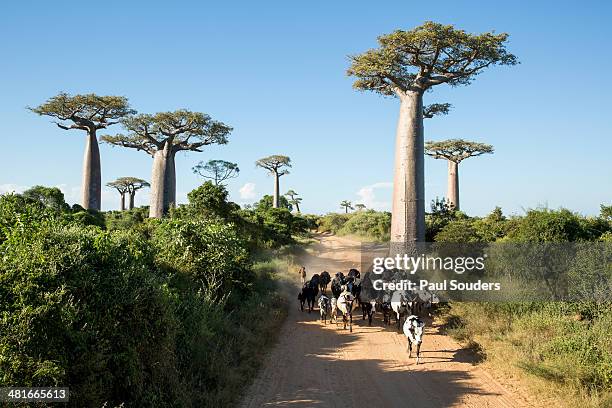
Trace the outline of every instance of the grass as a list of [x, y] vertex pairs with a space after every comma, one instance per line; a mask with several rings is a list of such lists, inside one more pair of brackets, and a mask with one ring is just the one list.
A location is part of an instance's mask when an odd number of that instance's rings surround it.
[[218, 381], [215, 391], [206, 396], [204, 406], [216, 407], [236, 405], [248, 387], [260, 368], [268, 352], [275, 342], [280, 329], [287, 315], [287, 299], [282, 293], [281, 277], [285, 275], [290, 261], [286, 256], [272, 257], [261, 254], [252, 267], [257, 277], [252, 295], [245, 300], [240, 308], [234, 311], [231, 317], [232, 335], [221, 339], [215, 354], [215, 359], [211, 362], [218, 374]]
[[562, 407], [579, 406], [600, 408], [612, 406], [612, 343], [610, 339], [612, 332], [612, 312], [609, 305], [584, 305], [557, 302], [553, 303], [507, 304], [453, 303], [450, 308], [441, 312], [440, 317], [444, 320], [447, 333], [465, 345], [476, 350], [482, 358], [484, 365], [503, 378], [514, 380], [531, 390], [534, 399], [542, 405], [556, 405]]

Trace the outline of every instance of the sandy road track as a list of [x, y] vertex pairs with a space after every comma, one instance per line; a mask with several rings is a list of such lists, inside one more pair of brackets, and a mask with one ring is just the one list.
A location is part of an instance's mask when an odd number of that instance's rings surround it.
[[[405, 337], [397, 333], [394, 327], [382, 326], [380, 313], [376, 314], [372, 327], [363, 321], [359, 309], [352, 334], [340, 326], [322, 324], [318, 319], [318, 313], [299, 312], [297, 300], [291, 299], [289, 315], [281, 331], [278, 342], [268, 356], [264, 366], [241, 403], [240, 407], [411, 407], [529, 407], [519, 393], [513, 393], [497, 382], [483, 370], [473, 365], [471, 353], [464, 350], [450, 338], [439, 333], [436, 325], [429, 324], [424, 338], [421, 364], [417, 366], [414, 359], [408, 359]], [[319, 242], [311, 246], [308, 254], [301, 259], [310, 276], [325, 269], [334, 272], [360, 266], [360, 243], [333, 236], [318, 236]]]

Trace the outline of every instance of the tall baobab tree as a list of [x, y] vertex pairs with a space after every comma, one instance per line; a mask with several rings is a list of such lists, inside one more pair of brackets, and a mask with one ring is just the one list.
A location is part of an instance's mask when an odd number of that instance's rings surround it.
[[125, 195], [128, 190], [127, 185], [123, 182], [121, 178], [120, 178], [116, 180], [108, 183], [106, 185], [111, 188], [115, 189], [120, 195], [120, 207], [121, 211], [125, 211], [126, 207], [125, 206]]
[[301, 213], [299, 206], [302, 201], [302, 198], [296, 196], [300, 195], [293, 190], [291, 188], [285, 195], [289, 197], [289, 203], [296, 208], [297, 213]]
[[144, 151], [153, 157], [153, 165], [151, 181], [151, 199], [149, 217], [154, 218], [161, 218], [176, 202], [175, 154], [180, 151], [191, 151], [202, 152], [201, 148], [206, 145], [227, 143], [227, 138], [232, 128], [220, 122], [214, 120], [207, 114], [185, 110], [179, 110], [172, 112], [163, 112], [152, 115], [144, 114], [124, 118], [121, 122], [128, 133], [102, 137], [103, 142]]
[[228, 179], [238, 177], [239, 171], [238, 164], [222, 160], [209, 160], [207, 163], [200, 162], [191, 169], [195, 174], [199, 174], [202, 178], [213, 180], [216, 185], [220, 185], [224, 181]]
[[340, 207], [345, 209], [345, 213], [349, 213], [348, 212], [349, 209], [353, 210], [352, 202], [347, 200], [343, 200], [340, 204]]
[[508, 38], [506, 33], [497, 34], [493, 33], [471, 34], [448, 25], [431, 22], [427, 22], [409, 31], [398, 30], [378, 38], [380, 47], [352, 57], [352, 63], [347, 71], [348, 75], [358, 77], [353, 85], [355, 89], [373, 91], [382, 95], [397, 97], [400, 101], [400, 110], [396, 136], [394, 183], [392, 213], [391, 241], [414, 249], [412, 243], [425, 241], [424, 143], [423, 128], [423, 94], [435, 85], [446, 84], [453, 86], [469, 84], [478, 74], [491, 65], [513, 65], [517, 63], [517, 58], [504, 48]]
[[118, 123], [119, 119], [135, 113], [129, 106], [127, 98], [118, 96], [99, 96], [95, 94], [72, 95], [61, 93], [35, 108], [29, 108], [32, 112], [57, 119], [56, 125], [63, 130], [81, 130], [86, 132], [87, 137], [84, 155], [82, 179], [82, 192], [81, 205], [87, 209], [101, 210], [101, 169], [99, 149], [97, 137], [97, 131]]
[[279, 208], [280, 200], [279, 190], [280, 191], [279, 181], [280, 177], [290, 173], [287, 168], [292, 167], [291, 160], [288, 156], [278, 155], [273, 155], [257, 160], [256, 162], [256, 166], [263, 168], [269, 171], [270, 175], [274, 176], [274, 185], [273, 208]]
[[446, 159], [448, 162], [448, 175], [447, 198], [454, 209], [459, 210], [459, 184], [458, 167], [460, 162], [470, 157], [479, 156], [483, 154], [489, 154], [494, 152], [494, 147], [488, 144], [472, 142], [461, 139], [452, 139], [438, 142], [429, 141], [425, 143], [425, 150], [426, 154], [437, 159]]

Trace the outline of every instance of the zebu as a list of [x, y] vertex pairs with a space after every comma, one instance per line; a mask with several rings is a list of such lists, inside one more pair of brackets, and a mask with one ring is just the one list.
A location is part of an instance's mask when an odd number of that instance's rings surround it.
[[340, 272], [339, 271], [331, 282], [331, 290], [333, 295], [337, 300], [338, 298], [342, 292], [342, 287], [346, 282], [344, 275]]
[[359, 301], [360, 307], [362, 311], [362, 316], [363, 320], [365, 320], [367, 315], [368, 319], [368, 324], [371, 325], [372, 323], [373, 316], [375, 312], [376, 306], [376, 300], [372, 299], [371, 301], [365, 302]]
[[416, 363], [418, 366], [420, 359], [420, 348], [422, 343], [424, 331], [425, 324], [418, 316], [412, 315], [407, 317], [403, 327], [403, 331], [407, 338], [408, 346], [409, 358], [411, 357], [412, 349], [412, 343], [416, 344]]
[[392, 296], [390, 301], [391, 307], [395, 315], [397, 323], [397, 330], [400, 331], [401, 329], [402, 318], [408, 315], [411, 307], [410, 300], [406, 292], [402, 291], [395, 291]]
[[331, 282], [331, 277], [329, 273], [330, 272], [324, 271], [320, 274], [320, 281], [319, 285], [320, 285], [321, 292], [325, 294], [327, 289], [328, 284]]
[[318, 293], [318, 285], [313, 285], [312, 281], [307, 281], [298, 295], [298, 299], [300, 302], [300, 308], [302, 312], [304, 309], [304, 305], [307, 301], [308, 305], [308, 313], [312, 312], [315, 304], [316, 297]]
[[349, 325], [349, 331], [352, 332], [352, 315], [353, 311], [357, 308], [358, 304], [353, 294], [346, 290], [344, 290], [338, 298], [337, 305], [338, 309], [342, 312], [343, 317], [344, 329], [346, 329], [347, 322]]
[[[331, 301], [326, 295], [322, 294], [318, 301], [318, 304], [320, 312], [321, 320], [323, 320], [325, 325], [326, 324], [327, 316], [330, 315], [331, 311]], [[331, 318], [330, 316], [330, 320], [331, 322]]]
[[334, 323], [337, 323], [337, 316], [339, 311], [337, 305], [337, 299], [336, 297], [332, 297], [331, 302], [330, 320], [330, 324], [333, 320]]

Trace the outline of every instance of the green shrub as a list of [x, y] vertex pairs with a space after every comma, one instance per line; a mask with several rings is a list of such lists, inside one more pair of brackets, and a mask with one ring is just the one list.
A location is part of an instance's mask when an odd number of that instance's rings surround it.
[[389, 241], [390, 237], [391, 214], [387, 212], [379, 212], [372, 210], [354, 212], [337, 232], [341, 235], [354, 235], [379, 241]]
[[138, 401], [141, 406], [161, 404], [179, 398], [173, 354], [175, 323], [163, 292], [163, 284], [152, 270], [152, 258], [145, 241], [126, 233], [108, 233], [89, 227], [54, 225], [50, 222], [43, 222], [33, 229], [12, 228], [1, 245], [0, 285], [0, 383], [4, 385], [42, 386], [57, 385], [71, 386], [71, 404], [78, 406], [100, 406], [106, 401], [115, 404]]
[[321, 232], [330, 232], [335, 234], [339, 232], [339, 231], [350, 218], [351, 218], [352, 214], [330, 213], [319, 218], [318, 223], [318, 230]]
[[205, 293], [207, 298], [213, 301], [218, 300], [235, 288], [244, 288], [253, 279], [249, 274], [249, 255], [244, 241], [240, 239], [236, 230], [232, 225], [209, 222], [202, 220], [191, 221], [181, 220], [163, 220], [153, 229], [152, 242], [155, 249], [156, 263], [166, 269], [170, 274], [179, 273], [188, 275]]

